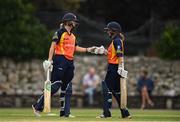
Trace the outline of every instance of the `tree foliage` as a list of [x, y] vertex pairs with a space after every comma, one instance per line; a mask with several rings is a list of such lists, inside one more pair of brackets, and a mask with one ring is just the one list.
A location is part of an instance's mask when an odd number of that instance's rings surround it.
[[170, 59], [175, 60], [180, 59], [180, 27], [170, 24], [171, 25], [168, 25], [163, 33], [161, 38], [159, 42], [158, 42], [156, 47], [160, 57], [164, 59]]
[[80, 0], [55, 0], [52, 2], [54, 2], [57, 8], [61, 8], [63, 10], [69, 10], [67, 11], [72, 10], [76, 10], [80, 8]]
[[153, 17], [155, 17], [164, 20], [176, 19], [180, 19], [180, 9], [179, 4], [180, 6], [180, 1], [178, 0], [113, 0], [103, 0], [103, 2], [100, 0], [87, 0], [84, 2], [82, 2], [78, 11], [84, 15], [96, 20], [105, 20], [107, 24], [107, 22], [114, 20], [118, 21], [121, 24], [124, 31], [129, 31], [137, 29], [140, 25], [142, 25], [148, 20]]
[[29, 0], [7, 0], [3, 1], [1, 0], [0, 3], [0, 29], [1, 27], [0, 40], [1, 44], [0, 45], [0, 56], [11, 57], [13, 58], [24, 59], [39, 58], [44, 56], [47, 55], [47, 49], [49, 45], [48, 40], [48, 35], [46, 28], [37, 20], [33, 14], [34, 14], [35, 9], [32, 4], [27, 1]]

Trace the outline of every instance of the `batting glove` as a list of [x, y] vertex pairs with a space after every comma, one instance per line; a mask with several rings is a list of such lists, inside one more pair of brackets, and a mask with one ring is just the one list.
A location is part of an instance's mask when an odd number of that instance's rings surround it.
[[103, 47], [105, 46], [100, 46], [102, 47], [96, 47], [95, 51], [93, 52], [96, 54], [106, 54], [107, 52], [107, 50]]
[[87, 48], [87, 52], [91, 53], [95, 53], [94, 52], [97, 47], [95, 46]]
[[123, 68], [119, 66], [118, 69], [117, 73], [122, 77], [125, 78], [127, 78], [128, 71], [123, 69]]
[[51, 72], [53, 68], [52, 61], [46, 60], [43, 62], [43, 67], [46, 72], [48, 70], [48, 68]]

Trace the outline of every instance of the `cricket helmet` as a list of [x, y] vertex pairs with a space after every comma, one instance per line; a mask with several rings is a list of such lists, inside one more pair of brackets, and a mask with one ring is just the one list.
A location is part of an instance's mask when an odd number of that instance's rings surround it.
[[78, 23], [79, 22], [75, 14], [71, 13], [66, 13], [62, 18], [62, 22], [69, 21], [74, 21]]
[[110, 30], [112, 30], [114, 32], [121, 32], [122, 30], [120, 24], [114, 21], [111, 21], [111, 23], [110, 21], [104, 29], [105, 31]]

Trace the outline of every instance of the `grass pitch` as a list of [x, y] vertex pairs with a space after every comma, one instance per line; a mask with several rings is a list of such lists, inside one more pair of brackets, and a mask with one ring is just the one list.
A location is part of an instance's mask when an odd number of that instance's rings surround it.
[[121, 121], [128, 122], [126, 121], [135, 122], [156, 122], [160, 121], [165, 122], [180, 122], [180, 111], [176, 110], [137, 110], [133, 109], [132, 111], [130, 108], [130, 112], [133, 118], [130, 120], [120, 118], [120, 113], [118, 109], [112, 109], [112, 118], [104, 119], [97, 119], [96, 117], [98, 114], [99, 116], [102, 111], [101, 109], [73, 109], [72, 108], [71, 113], [77, 117], [73, 118], [69, 118], [59, 117], [59, 111], [58, 109], [54, 109], [53, 108], [52, 113], [56, 115], [50, 116], [45, 115], [43, 112], [42, 117], [38, 118], [34, 117], [34, 114], [33, 114], [31, 109], [24, 109], [10, 108], [6, 109], [2, 108], [0, 110], [0, 122], [68, 122], [72, 121], [89, 122], [101, 122], [108, 121], [110, 122], [115, 121], [113, 122]]

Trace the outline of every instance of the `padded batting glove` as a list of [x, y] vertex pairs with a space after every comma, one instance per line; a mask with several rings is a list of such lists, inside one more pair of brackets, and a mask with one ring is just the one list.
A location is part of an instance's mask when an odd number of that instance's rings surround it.
[[107, 50], [103, 47], [105, 46], [100, 46], [102, 47], [96, 47], [95, 51], [93, 52], [96, 54], [107, 54]]
[[94, 52], [97, 47], [95, 46], [87, 48], [87, 52], [91, 53], [95, 53]]
[[47, 60], [46, 59], [43, 63], [43, 67], [46, 72], [49, 68], [50, 71], [52, 71], [53, 67], [52, 63], [54, 62]]
[[118, 73], [121, 77], [126, 78], [127, 78], [128, 71], [123, 69], [120, 65], [118, 68], [117, 74]]

